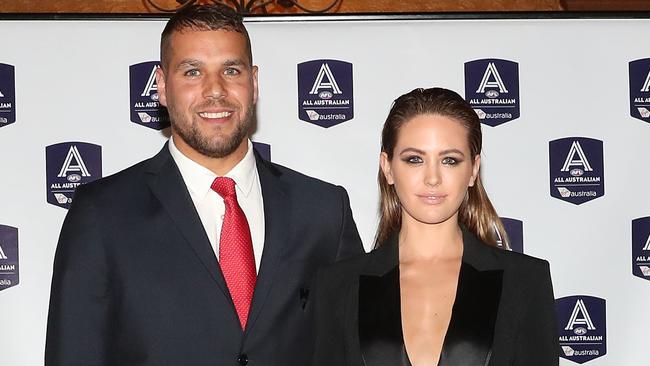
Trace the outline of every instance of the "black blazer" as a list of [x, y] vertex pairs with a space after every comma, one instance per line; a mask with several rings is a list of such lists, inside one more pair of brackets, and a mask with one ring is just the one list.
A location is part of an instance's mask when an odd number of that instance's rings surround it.
[[[508, 365], [527, 366], [545, 366], [558, 365], [558, 337], [553, 294], [548, 262], [521, 254], [487, 246], [468, 231], [463, 230], [464, 249], [456, 297], [449, 327], [444, 340], [439, 366], [504, 366]], [[397, 235], [384, 245], [368, 254], [350, 259], [324, 268], [318, 273], [315, 288], [315, 318], [317, 335], [313, 364], [319, 366], [361, 366], [406, 366], [410, 364], [404, 345], [401, 321]]]
[[246, 330], [242, 331], [222, 273], [178, 168], [165, 146], [156, 156], [112, 176], [78, 187], [72, 206], [65, 219], [56, 252], [48, 321], [45, 360], [46, 366], [145, 365], [157, 366], [170, 365], [206, 366], [225, 365], [304, 365], [309, 362], [313, 340], [310, 299], [311, 281], [318, 266], [364, 251], [351, 212], [345, 189], [300, 174], [256, 157], [264, 204], [265, 238], [263, 253]]

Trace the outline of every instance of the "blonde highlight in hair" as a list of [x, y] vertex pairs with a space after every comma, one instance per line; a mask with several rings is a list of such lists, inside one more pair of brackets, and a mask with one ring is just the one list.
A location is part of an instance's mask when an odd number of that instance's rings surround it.
[[[386, 154], [389, 161], [393, 159], [393, 153], [401, 127], [416, 116], [427, 114], [445, 116], [453, 119], [465, 127], [468, 132], [468, 140], [471, 156], [477, 156], [481, 154], [482, 146], [482, 138], [481, 125], [477, 115], [468, 103], [456, 93], [450, 90], [439, 88], [420, 89], [420, 88], [403, 95], [396, 99], [393, 104], [386, 120], [382, 131], [381, 152]], [[474, 185], [468, 188], [467, 195], [459, 209], [459, 222], [485, 243], [492, 246], [508, 247], [507, 235], [503, 225], [487, 195], [481, 180], [480, 173], [475, 180]], [[400, 229], [402, 211], [398, 196], [393, 185], [389, 184], [383, 172], [380, 167], [378, 175], [378, 183], [380, 190], [380, 205], [379, 212], [380, 218], [375, 240], [375, 247], [381, 246], [390, 236], [398, 233]]]

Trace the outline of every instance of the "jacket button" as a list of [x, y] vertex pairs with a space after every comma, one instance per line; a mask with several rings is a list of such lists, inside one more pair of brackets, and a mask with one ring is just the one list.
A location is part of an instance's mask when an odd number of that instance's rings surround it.
[[248, 358], [246, 354], [241, 354], [237, 357], [237, 361], [239, 365], [243, 366], [247, 365], [248, 361]]

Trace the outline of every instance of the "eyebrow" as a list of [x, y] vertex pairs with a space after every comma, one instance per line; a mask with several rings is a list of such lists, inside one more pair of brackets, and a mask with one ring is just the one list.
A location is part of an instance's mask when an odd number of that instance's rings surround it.
[[223, 62], [223, 65], [226, 66], [244, 66], [248, 64], [242, 60], [238, 59], [230, 59], [232, 60], [227, 60]]
[[[176, 69], [181, 69], [187, 67], [199, 67], [204, 65], [205, 64], [201, 61], [194, 59], [186, 59], [181, 61], [178, 65]], [[243, 60], [237, 59], [229, 59], [224, 61], [222, 65], [226, 67], [235, 66], [243, 66], [247, 65]]]
[[195, 67], [202, 66], [203, 64], [201, 61], [193, 59], [186, 59], [184, 60], [183, 60], [178, 64], [176, 68], [177, 70], [186, 67]]
[[[447, 149], [439, 152], [439, 156], [455, 153], [460, 155], [464, 157], [465, 155], [462, 151], [458, 149], [453, 148], [451, 149]], [[400, 153], [400, 155], [409, 152], [424, 155], [426, 154], [425, 151], [412, 147], [408, 147], [403, 149]]]
[[440, 152], [439, 155], [444, 155], [456, 153], [462, 156], [466, 156], [465, 155], [462, 151], [458, 149], [453, 148], [451, 149], [447, 149]]

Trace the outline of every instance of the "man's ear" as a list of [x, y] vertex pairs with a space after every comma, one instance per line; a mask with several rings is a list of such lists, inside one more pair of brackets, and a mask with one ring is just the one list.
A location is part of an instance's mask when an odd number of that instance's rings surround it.
[[157, 88], [159, 99], [159, 103], [164, 106], [167, 107], [166, 95], [166, 91], [165, 76], [162, 67], [158, 67], [156, 71], [156, 80]]
[[256, 104], [258, 99], [258, 66], [252, 66], [253, 87], [253, 93], [254, 91], [253, 98], [253, 103]]
[[394, 179], [393, 177], [389, 159], [387, 154], [383, 151], [380, 155], [380, 167], [388, 184], [390, 184], [390, 185], [394, 184]]

